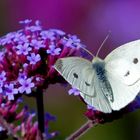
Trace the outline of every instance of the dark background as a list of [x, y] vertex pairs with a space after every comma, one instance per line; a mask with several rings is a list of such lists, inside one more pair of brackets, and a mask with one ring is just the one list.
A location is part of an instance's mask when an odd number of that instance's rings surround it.
[[[14, 31], [20, 29], [20, 24], [19, 26], [18, 21], [26, 19], [40, 20], [46, 29], [53, 28], [61, 29], [68, 33], [76, 34], [93, 54], [97, 54], [96, 53], [99, 47], [108, 33], [108, 31], [111, 31], [111, 35], [100, 52], [99, 56], [103, 58], [113, 49], [123, 44], [140, 38], [140, 1], [120, 0], [114, 1], [116, 0], [0, 0], [0, 34], [1, 36], [9, 32]], [[45, 105], [46, 110], [57, 116], [57, 121], [50, 124], [50, 130], [56, 130], [60, 131], [60, 136], [56, 140], [62, 140], [76, 129], [82, 125], [86, 120], [83, 114], [86, 110], [86, 106], [77, 98], [67, 94], [68, 88], [65, 88], [59, 85], [51, 85], [44, 95]], [[83, 136], [80, 140], [135, 140], [139, 140], [140, 124], [140, 112], [139, 110], [124, 116], [122, 119], [117, 120], [113, 122], [98, 126], [92, 129]], [[33, 109], [34, 101], [29, 98], [25, 100]]]

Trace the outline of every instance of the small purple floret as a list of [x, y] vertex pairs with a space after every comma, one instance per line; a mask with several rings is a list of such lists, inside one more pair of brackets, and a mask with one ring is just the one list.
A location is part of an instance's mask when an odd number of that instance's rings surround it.
[[4, 83], [2, 82], [6, 81], [6, 72], [4, 71], [2, 71], [0, 75], [0, 83]]
[[29, 64], [35, 65], [39, 60], [40, 62], [41, 58], [39, 54], [31, 53], [31, 56], [27, 56], [27, 60], [31, 63]]
[[80, 38], [79, 40], [76, 35], [73, 35], [72, 37], [71, 35], [69, 39], [66, 38], [62, 40], [62, 42], [66, 47], [70, 47], [73, 48], [74, 46], [74, 48], [78, 46], [81, 46], [80, 42]]
[[19, 55], [23, 55], [21, 54], [26, 55], [33, 49], [30, 47], [29, 48], [29, 43], [25, 43], [24, 45], [18, 45], [16, 46], [17, 50], [16, 53]]
[[50, 46], [49, 44], [49, 49], [45, 52], [47, 52], [47, 54], [55, 55], [59, 55], [61, 50], [61, 48], [55, 48], [57, 47], [53, 44], [51, 44]]
[[41, 31], [40, 36], [41, 34], [42, 39], [47, 40], [45, 39], [50, 39], [52, 42], [55, 38], [55, 33], [51, 31]]
[[14, 37], [14, 33], [8, 33], [6, 36], [0, 39], [0, 45], [3, 45], [12, 43], [12, 41]]
[[27, 25], [31, 23], [33, 21], [29, 19], [25, 19], [27, 20], [19, 21], [20, 24], [23, 24]]
[[7, 94], [8, 100], [14, 100], [14, 94], [17, 94], [18, 93], [18, 89], [14, 88], [14, 84], [8, 84], [10, 85], [7, 84], [3, 87], [5, 87], [5, 91], [4, 89], [5, 93], [6, 96]]
[[73, 95], [77, 96], [81, 94], [80, 93], [79, 90], [73, 87], [68, 91], [69, 95]]
[[87, 105], [87, 109], [91, 110], [89, 109], [93, 110], [96, 110], [93, 106], [89, 105]]
[[26, 79], [19, 79], [19, 81], [20, 85], [21, 85], [18, 89], [20, 93], [26, 92], [26, 94], [30, 94], [31, 92], [31, 87], [32, 89], [35, 85], [32, 81], [32, 79], [30, 78]]
[[41, 48], [45, 48], [45, 44], [43, 44], [43, 41], [35, 40], [37, 39], [32, 39], [31, 43], [29, 44], [32, 46], [36, 49], [37, 49], [37, 50]]

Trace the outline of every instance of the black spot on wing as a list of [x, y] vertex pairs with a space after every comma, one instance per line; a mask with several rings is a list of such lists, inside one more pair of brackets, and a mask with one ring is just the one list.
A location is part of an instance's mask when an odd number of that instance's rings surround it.
[[86, 82], [85, 81], [86, 86], [90, 86], [90, 84]]
[[73, 76], [77, 79], [78, 78], [78, 74], [74, 73], [73, 72]]
[[126, 71], [128, 72], [123, 76], [127, 77], [126, 76], [130, 75], [130, 71]]
[[134, 64], [137, 64], [138, 62], [138, 58], [134, 58], [133, 61]]

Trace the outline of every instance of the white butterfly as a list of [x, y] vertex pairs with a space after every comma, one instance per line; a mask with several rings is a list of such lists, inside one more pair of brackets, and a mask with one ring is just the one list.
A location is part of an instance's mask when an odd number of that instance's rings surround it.
[[96, 108], [96, 109], [105, 113], [111, 113], [113, 109], [114, 110], [119, 110], [124, 107], [135, 99], [136, 95], [139, 93], [140, 89], [140, 40], [137, 40], [123, 45], [114, 50], [103, 60], [97, 57], [93, 58], [92, 62], [80, 57], [73, 57], [61, 58], [57, 60], [54, 67], [64, 78], [67, 81], [74, 87], [76, 87], [80, 92], [80, 94], [83, 98], [86, 103]]

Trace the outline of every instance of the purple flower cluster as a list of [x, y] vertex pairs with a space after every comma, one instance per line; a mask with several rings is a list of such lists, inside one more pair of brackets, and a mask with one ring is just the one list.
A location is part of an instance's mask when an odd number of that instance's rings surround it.
[[[19, 104], [19, 99], [23, 94], [32, 96], [36, 98], [36, 94], [43, 94], [41, 93], [37, 93], [38, 89], [42, 91], [47, 88], [49, 84], [53, 84], [58, 82], [63, 83], [65, 82], [63, 78], [56, 72], [53, 66], [57, 59], [59, 58], [76, 55], [79, 51], [80, 46], [84, 46], [80, 42], [80, 40], [75, 36], [69, 35], [60, 30], [54, 29], [44, 30], [41, 25], [39, 21], [35, 21], [34, 25], [31, 24], [32, 20], [26, 20], [18, 22], [24, 26], [24, 28], [15, 32], [8, 33], [8, 34], [0, 38], [0, 44], [1, 48], [0, 57], [0, 115], [2, 118], [0, 116], [0, 132], [5, 132], [12, 133], [13, 136], [18, 139], [18, 137], [25, 140], [42, 139], [41, 129], [40, 131], [38, 122], [33, 122], [32, 120], [36, 114], [30, 113], [27, 107], [23, 108], [19, 113], [17, 111]], [[44, 139], [50, 139], [54, 137], [59, 133], [55, 132], [49, 132], [49, 121], [53, 121], [56, 119], [47, 112], [45, 119], [45, 125], [44, 129], [45, 129]], [[20, 125], [15, 125], [16, 121], [21, 121]], [[5, 123], [3, 124], [1, 119], [3, 119]]]
[[[0, 96], [0, 133], [5, 133], [5, 132], [10, 134], [15, 137], [13, 138], [28, 140], [36, 140], [40, 138], [41, 138], [40, 132], [38, 128], [38, 122], [34, 121], [33, 120], [36, 114], [34, 113], [36, 112], [30, 112], [28, 107], [26, 106], [24, 106], [22, 110], [19, 111], [19, 106], [22, 102], [23, 104], [23, 99], [19, 97], [20, 98], [17, 98], [13, 101], [9, 101], [8, 99], [1, 95]], [[44, 136], [44, 139], [53, 138], [57, 133], [58, 132], [53, 132], [49, 133], [48, 128], [48, 123], [55, 120], [55, 117], [54, 117], [48, 113], [46, 113], [45, 123], [45, 129], [47, 130]], [[0, 138], [0, 139], [4, 139], [1, 135]], [[19, 123], [17, 124], [20, 120], [21, 123], [19, 125]], [[20, 132], [20, 136], [19, 134]]]
[[27, 20], [23, 21], [20, 21], [20, 24], [24, 25], [24, 28], [18, 31], [10, 33], [0, 38], [0, 45], [2, 48], [0, 55], [0, 94], [7, 96], [9, 100], [14, 100], [15, 95], [24, 94], [30, 94], [38, 88], [42, 89], [47, 87], [49, 83], [54, 83], [59, 82], [53, 77], [59, 76], [55, 70], [54, 70], [53, 66], [56, 60], [61, 57], [69, 56], [73, 55], [78, 51], [81, 44], [79, 39], [75, 36], [70, 35], [66, 35], [63, 31], [55, 29], [44, 30], [41, 25], [39, 21], [35, 21], [35, 25], [31, 25], [32, 20]]
[[[29, 129], [27, 130], [32, 131], [33, 131], [34, 128], [35, 130], [35, 123], [33, 122], [30, 114], [31, 114], [26, 106], [20, 111], [17, 111], [19, 106], [19, 103], [22, 103], [22, 99], [21, 98], [17, 98], [13, 101], [12, 102], [10, 101], [2, 95], [0, 95], [0, 132], [3, 132], [7, 131], [7, 133], [13, 133], [10, 135], [13, 135], [16, 139], [18, 136], [18, 134], [16, 134], [20, 131], [23, 134], [23, 125], [27, 127], [27, 125]], [[23, 122], [22, 123], [18, 125], [15, 123], [19, 121]], [[11, 89], [12, 85], [8, 85], [7, 87], [9, 88], [10, 87]], [[26, 136], [22, 135], [23, 136], [19, 136], [25, 138], [26, 138]], [[37, 130], [35, 131], [38, 131], [38, 127]], [[27, 120], [31, 119], [30, 120], [30, 121]], [[26, 135], [28, 134], [27, 132]], [[2, 138], [1, 136], [0, 138]]]

